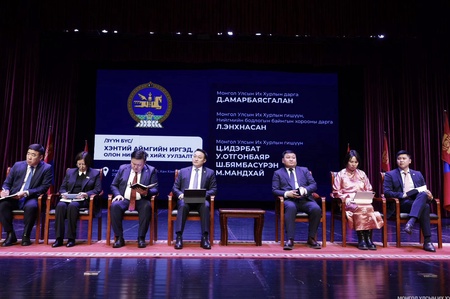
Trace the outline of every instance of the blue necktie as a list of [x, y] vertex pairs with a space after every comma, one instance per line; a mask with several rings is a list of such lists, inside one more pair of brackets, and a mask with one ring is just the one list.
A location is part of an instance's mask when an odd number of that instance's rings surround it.
[[289, 168], [289, 173], [290, 183], [292, 187], [292, 189], [296, 189], [295, 184], [295, 177], [293, 171], [293, 169], [291, 168]]
[[200, 169], [196, 168], [195, 169], [195, 173], [193, 185], [193, 189], [198, 189], [198, 170]]
[[[30, 172], [28, 176], [24, 186], [23, 191], [27, 191], [29, 189], [30, 183], [34, 173], [34, 167], [30, 166]], [[19, 209], [23, 209], [25, 203], [26, 197], [24, 197], [19, 200]]]

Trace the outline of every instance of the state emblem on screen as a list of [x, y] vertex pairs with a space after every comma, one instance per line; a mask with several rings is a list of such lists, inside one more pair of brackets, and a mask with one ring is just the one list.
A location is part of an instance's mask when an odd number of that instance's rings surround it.
[[168, 91], [163, 86], [150, 82], [138, 86], [131, 92], [128, 98], [128, 110], [131, 116], [137, 123], [135, 127], [142, 128], [162, 128], [162, 123], [167, 119], [171, 112], [172, 108], [172, 100]]

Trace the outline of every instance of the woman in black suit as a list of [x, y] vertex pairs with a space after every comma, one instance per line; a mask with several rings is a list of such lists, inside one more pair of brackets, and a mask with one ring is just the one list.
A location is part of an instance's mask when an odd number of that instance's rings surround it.
[[59, 247], [63, 245], [64, 232], [65, 226], [65, 218], [68, 218], [68, 230], [67, 235], [68, 241], [66, 246], [71, 247], [75, 246], [76, 230], [76, 226], [79, 215], [79, 209], [89, 207], [89, 198], [93, 195], [100, 194], [101, 188], [100, 171], [90, 168], [92, 161], [91, 156], [86, 152], [80, 152], [75, 158], [77, 168], [68, 169], [65, 176], [59, 191], [61, 197], [56, 207], [55, 213], [55, 229], [56, 239], [51, 247]]

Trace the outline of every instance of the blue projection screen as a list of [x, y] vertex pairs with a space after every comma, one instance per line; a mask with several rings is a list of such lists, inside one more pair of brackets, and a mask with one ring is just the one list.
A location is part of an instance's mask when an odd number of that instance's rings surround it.
[[319, 187], [318, 194], [328, 194], [330, 190], [329, 170], [338, 169], [338, 78], [336, 73], [303, 73], [272, 71], [227, 70], [213, 69], [209, 70], [98, 70], [96, 100], [96, 130], [94, 156], [96, 167], [104, 167], [104, 190], [109, 192], [109, 187], [120, 165], [130, 162], [130, 153], [136, 149], [145, 149], [149, 155], [148, 163], [156, 167], [158, 171], [160, 199], [170, 194], [174, 179], [174, 170], [191, 165], [191, 157], [196, 148], [202, 148], [208, 152], [208, 159], [205, 166], [215, 170], [218, 184], [217, 200], [250, 201], [272, 201], [271, 182], [274, 171], [283, 166], [280, 153], [289, 148], [297, 153], [298, 165], [309, 167]]

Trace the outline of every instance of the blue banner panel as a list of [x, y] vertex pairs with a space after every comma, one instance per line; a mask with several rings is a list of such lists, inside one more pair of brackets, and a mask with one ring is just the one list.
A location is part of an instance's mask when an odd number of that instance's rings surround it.
[[209, 69], [211, 70], [99, 70], [97, 76], [96, 115], [96, 133], [94, 155], [96, 167], [103, 167], [105, 172], [104, 189], [109, 193], [109, 186], [120, 164], [129, 163], [131, 151], [142, 148], [149, 154], [148, 163], [156, 167], [158, 171], [160, 197], [170, 193], [174, 178], [174, 170], [191, 165], [192, 155], [196, 148], [202, 148], [208, 152], [208, 160], [204, 166], [215, 169], [218, 185], [217, 200], [272, 201], [271, 182], [274, 171], [282, 166], [281, 155], [284, 150], [291, 149], [297, 153], [298, 165], [309, 167], [318, 184], [320, 194], [327, 195], [330, 190], [329, 170], [339, 170], [338, 159], [338, 76], [334, 73], [301, 73], [289, 72]]

